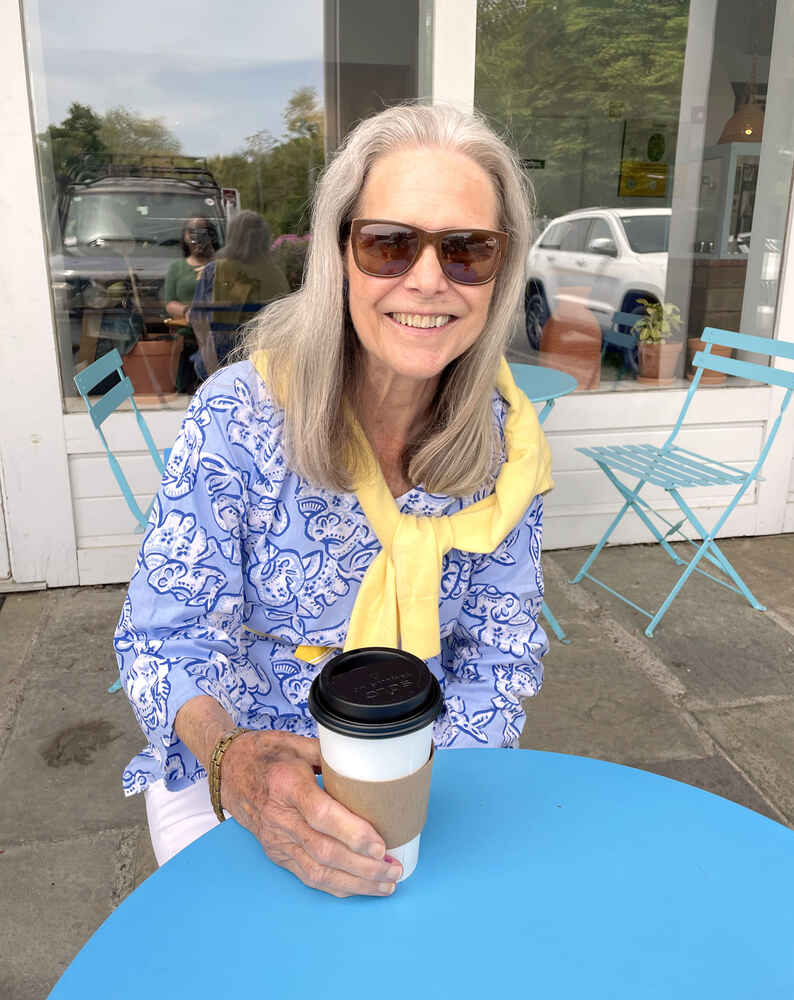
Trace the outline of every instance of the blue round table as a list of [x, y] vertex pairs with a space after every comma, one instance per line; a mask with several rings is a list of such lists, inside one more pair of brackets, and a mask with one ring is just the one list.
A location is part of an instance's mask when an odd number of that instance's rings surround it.
[[256, 840], [232, 820], [224, 823], [170, 861], [127, 898], [87, 943], [50, 994], [54, 1000], [241, 997], [405, 1000], [409, 997], [487, 999], [501, 997], [578, 998], [792, 1000], [794, 987], [794, 831], [718, 796], [656, 775], [590, 759], [534, 751], [452, 750], [437, 754], [428, 816], [417, 871], [389, 898], [336, 899], [309, 889], [267, 860]]

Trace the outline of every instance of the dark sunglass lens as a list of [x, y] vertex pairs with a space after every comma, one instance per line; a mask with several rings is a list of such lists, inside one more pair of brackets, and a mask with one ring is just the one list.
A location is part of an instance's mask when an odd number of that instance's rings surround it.
[[443, 269], [449, 278], [460, 283], [478, 283], [487, 281], [494, 275], [499, 259], [499, 241], [493, 234], [479, 231], [466, 231], [448, 235], [441, 240], [441, 257]]
[[385, 224], [368, 224], [359, 229], [355, 245], [357, 263], [366, 272], [384, 277], [400, 275], [409, 269], [415, 258], [418, 246], [418, 237], [415, 231], [409, 228]]

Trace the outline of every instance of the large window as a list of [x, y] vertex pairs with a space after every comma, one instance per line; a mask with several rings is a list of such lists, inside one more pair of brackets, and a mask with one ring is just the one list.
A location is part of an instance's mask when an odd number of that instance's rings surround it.
[[291, 3], [238, 0], [224, 8], [204, 0], [142, 1], [132, 7], [120, 0], [97, 5], [78, 0], [67, 7], [53, 0], [29, 0], [24, 6], [57, 336], [66, 406], [79, 408], [73, 375], [115, 347], [143, 403], [176, 406], [238, 345], [243, 324], [268, 302], [299, 287], [310, 236], [309, 208], [317, 178], [327, 158], [355, 121], [393, 101], [418, 97], [428, 42], [420, 33], [418, 0], [387, 7], [362, 0], [295, 0]]
[[[794, 126], [790, 110], [794, 57], [794, 26], [787, 17], [776, 18], [776, 0], [511, 0], [478, 0], [475, 103], [514, 139], [537, 196], [537, 229], [527, 268], [526, 335], [514, 344], [516, 354], [572, 371], [586, 389], [686, 384], [690, 358], [705, 325], [771, 337], [790, 184]], [[625, 345], [635, 316], [652, 318], [631, 348]], [[644, 370], [646, 359], [655, 359], [662, 367]]]

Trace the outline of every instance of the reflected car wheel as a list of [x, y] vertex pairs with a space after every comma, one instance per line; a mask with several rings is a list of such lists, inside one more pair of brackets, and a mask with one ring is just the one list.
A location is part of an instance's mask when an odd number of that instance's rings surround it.
[[543, 293], [536, 289], [527, 289], [525, 296], [525, 323], [528, 342], [532, 350], [539, 351], [544, 327], [550, 315]]

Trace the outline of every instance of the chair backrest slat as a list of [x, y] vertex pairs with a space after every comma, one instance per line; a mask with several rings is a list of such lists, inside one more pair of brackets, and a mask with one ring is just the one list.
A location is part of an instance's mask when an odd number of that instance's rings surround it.
[[637, 339], [635, 335], [631, 333], [626, 333], [612, 328], [603, 335], [604, 342], [610, 346], [624, 348], [631, 348], [635, 346]]
[[794, 360], [794, 344], [783, 341], [709, 327], [706, 327], [703, 332], [701, 339], [705, 342], [718, 344], [750, 352], [782, 357]]
[[634, 313], [629, 314], [624, 312], [617, 311], [613, 314], [612, 321], [612, 327], [625, 326], [631, 329], [642, 317], [640, 314]]
[[122, 380], [105, 393], [96, 403], [88, 402], [89, 414], [94, 425], [98, 428], [110, 414], [116, 410], [120, 404], [133, 396], [133, 388], [131, 382], [126, 376]]
[[787, 389], [794, 389], [794, 373], [780, 369], [698, 351], [692, 361], [693, 367], [717, 371], [722, 373], [768, 384], [780, 386]]
[[[150, 454], [160, 475], [164, 472], [164, 463], [144, 418], [135, 403], [132, 381], [123, 373], [122, 362], [118, 350], [113, 349], [73, 377], [74, 381], [87, 407], [88, 414], [100, 437], [112, 471], [128, 507], [138, 523], [138, 530], [145, 530], [151, 505], [146, 511], [142, 511], [117, 458], [113, 453], [102, 430], [102, 423], [126, 400], [130, 400], [135, 418]], [[114, 371], [119, 375], [120, 380], [94, 402], [87, 395]]]
[[89, 394], [92, 389], [114, 371], [118, 370], [121, 374], [122, 366], [122, 360], [118, 350], [114, 348], [74, 376], [74, 381], [81, 394]]

